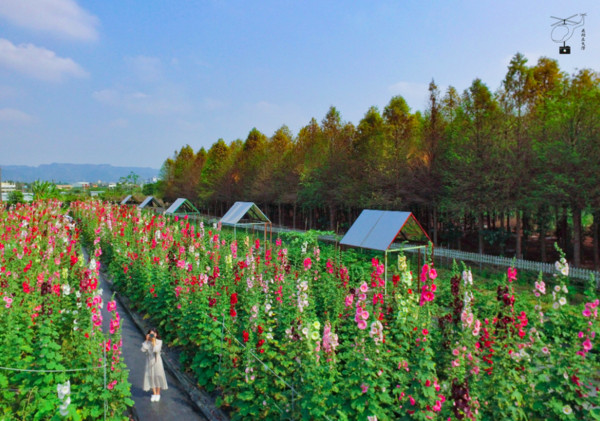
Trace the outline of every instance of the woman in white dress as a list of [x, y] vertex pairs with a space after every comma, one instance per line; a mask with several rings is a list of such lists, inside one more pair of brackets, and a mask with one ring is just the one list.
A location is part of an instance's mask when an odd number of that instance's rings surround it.
[[160, 400], [160, 389], [168, 390], [168, 387], [161, 357], [162, 342], [159, 338], [158, 333], [156, 328], [151, 328], [146, 335], [146, 340], [142, 345], [141, 351], [146, 354], [146, 359], [145, 372], [143, 386], [143, 391], [149, 391], [152, 387], [153, 393], [151, 400], [152, 402], [156, 402]]

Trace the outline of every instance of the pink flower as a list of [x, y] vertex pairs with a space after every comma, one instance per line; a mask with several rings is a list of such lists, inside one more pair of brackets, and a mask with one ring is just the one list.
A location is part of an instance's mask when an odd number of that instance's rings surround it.
[[363, 394], [367, 392], [369, 387], [367, 384], [363, 383], [361, 385], [361, 390]]
[[545, 354], [549, 354], [549, 349], [546, 347], [544, 347], [540, 350]]
[[352, 306], [353, 300], [353, 295], [349, 295], [345, 297], [345, 305], [348, 307]]
[[409, 394], [409, 398], [410, 404], [414, 406], [416, 402], [414, 398], [410, 395]]
[[433, 280], [437, 278], [437, 273], [436, 269], [432, 268], [431, 269], [429, 272], [429, 277], [432, 281]]
[[115, 310], [116, 310], [116, 302], [114, 301], [109, 301], [107, 304], [107, 311], [111, 312]]
[[584, 336], [584, 334], [581, 330], [578, 334], [579, 339], [580, 338], [583, 338]]
[[460, 364], [459, 360], [453, 360], [452, 362], [452, 366], [454, 367], [458, 367]]
[[358, 320], [358, 328], [362, 330], [366, 329], [367, 328], [367, 324], [366, 321], [362, 320]]
[[311, 268], [312, 264], [312, 262], [310, 258], [308, 257], [304, 260], [303, 265], [304, 263], [304, 270], [307, 271]]
[[517, 269], [515, 268], [508, 268], [507, 274], [508, 276], [508, 281], [511, 282], [517, 279]]
[[365, 320], [367, 320], [369, 316], [369, 312], [368, 311], [364, 311], [361, 313], [361, 317]]
[[361, 283], [360, 290], [362, 293], [366, 293], [368, 290], [368, 286], [366, 282], [362, 282], [364, 283], [362, 285]]
[[582, 312], [583, 316], [587, 317], [591, 317], [592, 314], [590, 310], [586, 308], [586, 309], [582, 311], [584, 312]]
[[586, 352], [589, 352], [592, 348], [592, 344], [588, 337], [582, 344], [583, 347]]
[[459, 355], [459, 351], [458, 349], [454, 349], [452, 352], [452, 353], [454, 356], [458, 356]]
[[112, 390], [117, 383], [117, 380], [115, 380], [113, 381], [107, 385], [107, 388], [110, 390]]

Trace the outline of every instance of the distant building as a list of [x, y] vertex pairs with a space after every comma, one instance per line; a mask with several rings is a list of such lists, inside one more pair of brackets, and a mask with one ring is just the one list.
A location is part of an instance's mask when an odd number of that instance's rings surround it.
[[0, 191], [4, 193], [8, 193], [13, 191], [16, 190], [16, 186], [14, 183], [6, 182], [1, 182]]
[[73, 188], [77, 188], [88, 189], [90, 188], [90, 183], [88, 182], [83, 181], [79, 182], [73, 183]]
[[56, 187], [60, 190], [70, 190], [74, 187], [72, 185], [68, 184], [60, 184]]
[[109, 189], [116, 188], [117, 184], [113, 182], [112, 182], [108, 184], [108, 187]]

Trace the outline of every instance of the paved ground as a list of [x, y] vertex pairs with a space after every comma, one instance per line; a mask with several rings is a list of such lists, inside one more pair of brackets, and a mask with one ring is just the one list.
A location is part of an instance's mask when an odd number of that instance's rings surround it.
[[[170, 372], [166, 371], [169, 389], [161, 392], [161, 400], [157, 402], [150, 402], [151, 391], [145, 393], [142, 389], [145, 359], [143, 354], [140, 350], [144, 337], [135, 324], [125, 309], [122, 308], [121, 304], [117, 299], [117, 309], [121, 318], [123, 346], [122, 350], [124, 359], [129, 369], [129, 380], [131, 387], [132, 398], [135, 402], [134, 411], [140, 420], [147, 421], [166, 421], [173, 420], [184, 421], [207, 420], [196, 411], [195, 407], [179, 384], [172, 376]], [[103, 327], [107, 332], [110, 319], [110, 314], [105, 310], [107, 302], [111, 299], [112, 293], [110, 285], [101, 274], [99, 281], [99, 287], [103, 289], [104, 308], [103, 313]]]

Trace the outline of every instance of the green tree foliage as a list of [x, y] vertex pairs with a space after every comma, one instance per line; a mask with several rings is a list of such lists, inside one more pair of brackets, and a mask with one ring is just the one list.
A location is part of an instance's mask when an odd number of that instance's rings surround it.
[[[409, 210], [415, 213], [436, 244], [453, 247], [465, 246], [484, 252], [491, 246], [502, 253], [526, 257], [533, 237], [537, 237], [542, 260], [546, 260], [546, 236], [555, 234], [577, 266], [583, 258], [581, 245], [587, 233], [594, 237], [594, 262], [600, 266], [600, 170], [600, 78], [596, 72], [586, 68], [573, 75], [564, 74], [554, 59], [541, 58], [531, 67], [522, 54], [517, 53], [509, 63], [505, 76], [497, 90], [493, 91], [479, 78], [461, 93], [451, 86], [442, 94], [433, 80], [429, 86], [429, 97], [424, 113], [412, 112], [402, 96], [393, 97], [381, 112], [375, 105], [369, 108], [356, 126], [345, 121], [333, 105], [320, 122], [313, 117], [295, 136], [285, 125], [269, 137], [253, 127], [245, 140], [236, 140], [228, 144], [221, 138], [208, 149], [195, 152], [187, 145], [164, 162], [159, 189], [166, 201], [185, 196], [212, 213], [222, 215], [233, 202], [240, 200], [254, 201], [276, 222], [299, 227], [339, 230], [347, 228], [363, 208]], [[585, 213], [595, 215], [592, 232], [586, 233], [583, 221]]]

